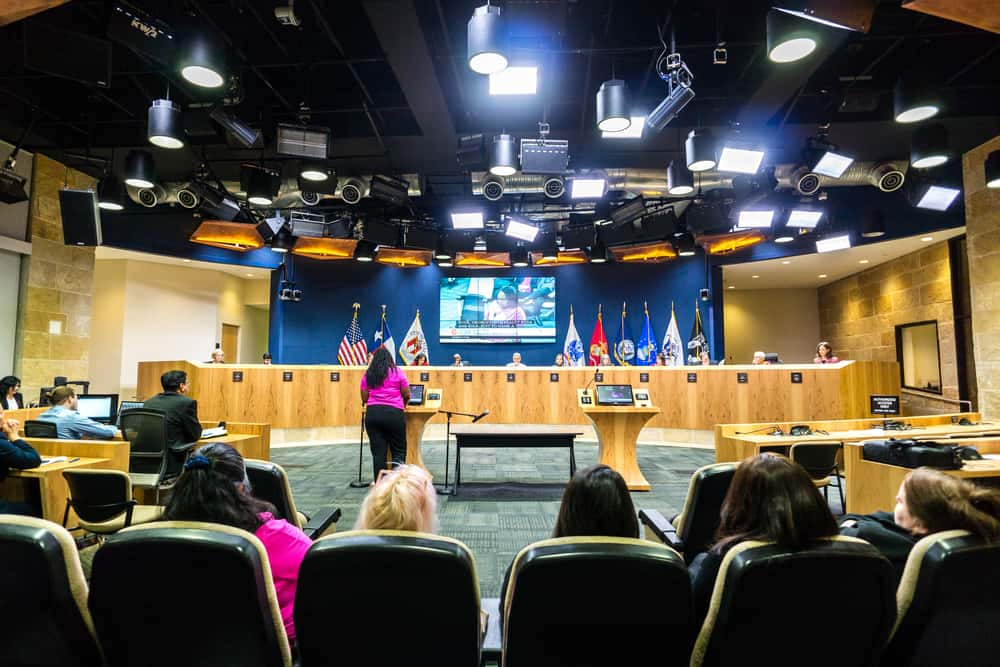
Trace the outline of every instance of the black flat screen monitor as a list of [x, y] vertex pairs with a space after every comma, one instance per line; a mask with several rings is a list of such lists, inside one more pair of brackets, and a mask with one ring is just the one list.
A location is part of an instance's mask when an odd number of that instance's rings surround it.
[[81, 415], [102, 423], [111, 423], [117, 414], [118, 394], [87, 394], [77, 396], [78, 402], [77, 410]]
[[611, 406], [632, 406], [634, 403], [633, 394], [631, 385], [597, 385], [596, 390], [596, 401], [598, 405]]
[[424, 402], [424, 384], [410, 384], [410, 398], [408, 404], [411, 405], [422, 405]]
[[766, 353], [765, 356], [765, 361], [771, 364], [781, 364], [778, 353]]

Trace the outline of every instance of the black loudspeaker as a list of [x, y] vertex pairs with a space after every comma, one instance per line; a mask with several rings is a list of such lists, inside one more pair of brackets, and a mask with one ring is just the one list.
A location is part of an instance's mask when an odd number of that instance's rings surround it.
[[474, 233], [470, 233], [458, 231], [447, 231], [442, 236], [442, 244], [445, 251], [452, 252], [472, 252], [475, 246], [476, 236]]
[[595, 229], [593, 223], [580, 226], [567, 226], [563, 228], [562, 233], [563, 246], [567, 249], [578, 249], [592, 246], [595, 238]]
[[677, 219], [672, 208], [667, 210], [653, 215], [644, 216], [641, 223], [642, 235], [645, 240], [658, 240], [667, 238], [672, 236], [675, 232]]
[[363, 238], [379, 245], [394, 246], [398, 245], [399, 235], [399, 227], [389, 222], [374, 218], [369, 218], [364, 221], [363, 230]]
[[101, 223], [97, 199], [94, 192], [89, 190], [78, 190], [62, 189], [59, 194], [60, 199], [64, 244], [82, 246], [97, 246], [102, 244]]
[[26, 68], [104, 88], [111, 88], [111, 68], [112, 46], [109, 41], [78, 32], [72, 32], [34, 21], [27, 21], [23, 27], [24, 50], [24, 64]]
[[435, 231], [414, 226], [410, 226], [406, 231], [405, 238], [405, 247], [416, 248], [430, 250], [435, 250], [439, 239], [439, 234]]
[[623, 245], [635, 242], [637, 240], [637, 230], [640, 221], [636, 220], [622, 224], [609, 224], [598, 227], [598, 238], [608, 246]]

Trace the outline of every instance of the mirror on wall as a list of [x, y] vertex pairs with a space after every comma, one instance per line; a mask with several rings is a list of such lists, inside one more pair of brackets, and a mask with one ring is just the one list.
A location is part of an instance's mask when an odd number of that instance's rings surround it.
[[896, 325], [896, 349], [901, 371], [901, 385], [906, 388], [940, 394], [942, 390], [937, 320]]

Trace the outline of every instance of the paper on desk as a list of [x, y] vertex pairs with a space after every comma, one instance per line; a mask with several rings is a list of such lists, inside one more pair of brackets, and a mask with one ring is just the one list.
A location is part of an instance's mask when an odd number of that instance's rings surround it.
[[68, 460], [68, 457], [64, 456], [56, 456], [54, 457], [41, 457], [41, 465], [45, 465], [51, 463], [64, 462]]

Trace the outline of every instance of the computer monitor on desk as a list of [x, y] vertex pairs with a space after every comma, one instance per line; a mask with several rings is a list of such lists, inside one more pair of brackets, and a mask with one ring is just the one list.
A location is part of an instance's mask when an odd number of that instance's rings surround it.
[[779, 358], [778, 353], [766, 353], [764, 358], [766, 363], [773, 364], [778, 364], [782, 363]]
[[89, 394], [77, 396], [78, 403], [77, 410], [81, 415], [102, 423], [111, 423], [115, 418], [117, 412], [118, 394]]
[[606, 406], [634, 406], [634, 401], [633, 394], [631, 385], [596, 385], [596, 401], [597, 405]]

